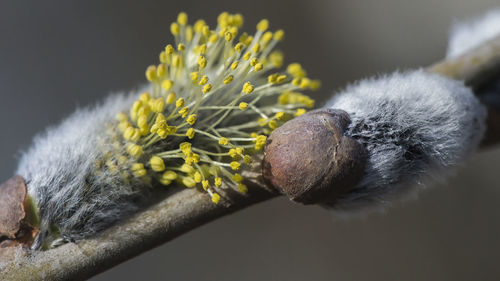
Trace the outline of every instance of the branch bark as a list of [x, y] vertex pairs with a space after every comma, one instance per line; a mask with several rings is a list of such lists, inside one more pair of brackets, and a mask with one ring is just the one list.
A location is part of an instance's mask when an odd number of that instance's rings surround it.
[[[177, 192], [121, 223], [105, 231], [93, 238], [77, 243], [69, 243], [48, 251], [30, 251], [20, 246], [0, 250], [0, 269], [2, 280], [84, 280], [97, 274], [139, 254], [162, 244], [203, 224], [251, 205], [274, 197], [278, 195], [276, 191], [267, 188], [262, 182], [259, 167], [255, 167], [253, 174], [245, 176], [254, 179], [248, 185], [249, 191], [247, 196], [238, 195], [229, 191], [225, 195], [231, 202], [229, 206], [214, 205], [204, 194], [194, 189], [185, 189]], [[463, 80], [475, 87], [481, 84], [482, 78], [497, 70], [500, 60], [500, 36], [460, 57], [442, 61], [428, 68], [428, 71]], [[499, 126], [490, 125], [492, 129]]]

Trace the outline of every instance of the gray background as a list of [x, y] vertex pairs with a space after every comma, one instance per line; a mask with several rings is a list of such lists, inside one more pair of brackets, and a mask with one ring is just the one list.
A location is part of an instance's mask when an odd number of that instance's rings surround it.
[[[188, 12], [191, 19], [203, 17], [213, 25], [217, 14], [224, 10], [244, 13], [246, 21], [246, 30], [250, 31], [261, 17], [269, 18], [273, 28], [285, 28], [286, 40], [279, 46], [285, 53], [288, 62], [300, 61], [313, 77], [322, 78], [324, 86], [316, 98], [322, 100], [350, 81], [378, 73], [427, 65], [443, 57], [449, 28], [454, 20], [478, 14], [499, 4], [497, 0], [452, 1], [421, 0], [417, 1], [271, 1], [121, 1], [1, 1], [0, 9], [0, 179], [5, 180], [13, 174], [21, 150], [26, 148], [35, 134], [71, 113], [78, 106], [91, 104], [111, 92], [131, 89], [144, 81], [144, 68], [157, 60], [157, 53], [170, 41], [169, 26], [181, 9]], [[302, 207], [282, 199], [272, 200], [209, 224], [97, 276], [93, 280], [407, 280], [500, 280], [500, 274], [500, 198], [498, 166], [500, 162], [500, 149], [478, 153], [446, 184], [433, 187], [422, 193], [418, 200], [396, 205], [385, 214], [375, 214], [359, 219], [335, 222], [330, 213], [317, 207]]]

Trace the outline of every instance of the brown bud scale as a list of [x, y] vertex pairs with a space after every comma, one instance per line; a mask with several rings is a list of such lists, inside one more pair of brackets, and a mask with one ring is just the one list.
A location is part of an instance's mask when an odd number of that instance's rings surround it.
[[35, 221], [30, 198], [27, 194], [27, 188], [24, 179], [20, 176], [15, 176], [2, 184], [0, 184], [0, 251], [5, 248], [9, 247], [13, 247], [20, 244], [29, 246], [38, 232], [38, 228], [31, 224]]
[[317, 109], [291, 120], [275, 130], [268, 139], [263, 162], [263, 176], [268, 183], [289, 197], [291, 200], [305, 204], [327, 203], [331, 204], [340, 196], [356, 185], [363, 175], [366, 158], [366, 153], [363, 145], [351, 138], [343, 135], [350, 122], [349, 116], [345, 111], [332, 109]]

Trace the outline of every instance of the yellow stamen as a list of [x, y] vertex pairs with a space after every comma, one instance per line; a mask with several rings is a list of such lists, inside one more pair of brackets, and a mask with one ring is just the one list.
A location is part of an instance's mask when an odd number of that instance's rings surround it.
[[199, 83], [199, 85], [203, 85], [207, 83], [209, 79], [206, 75], [202, 77]]
[[246, 194], [248, 191], [248, 189], [246, 185], [240, 183], [239, 185], [238, 183], [238, 191], [243, 194]]
[[162, 88], [167, 91], [171, 89], [173, 85], [173, 81], [169, 80], [165, 80], [162, 84]]
[[160, 113], [163, 112], [165, 104], [164, 100], [161, 98], [157, 98], [153, 103], [151, 107], [151, 110], [156, 113]]
[[179, 24], [174, 22], [174, 23], [171, 24], [170, 29], [171, 33], [175, 36], [178, 36], [180, 32], [180, 29]]
[[269, 125], [268, 123], [269, 128], [273, 129], [273, 130], [277, 128], [278, 126], [277, 122], [274, 120], [269, 121]]
[[239, 170], [241, 165], [239, 162], [233, 161], [230, 163], [230, 167], [234, 170]]
[[186, 122], [190, 124], [191, 125], [193, 125], [196, 121], [196, 114], [191, 114], [186, 120]]
[[234, 78], [234, 77], [233, 75], [229, 75], [229, 76], [225, 78], [223, 82], [225, 83], [223, 84], [227, 84], [226, 85], [232, 82]]
[[209, 83], [208, 83], [204, 85], [202, 89], [202, 93], [205, 94], [209, 92], [212, 88], [212, 85]]
[[129, 144], [128, 146], [127, 144], [126, 150], [129, 155], [135, 158], [137, 158], [141, 156], [143, 152], [143, 148], [140, 146], [136, 144]]
[[156, 80], [157, 76], [156, 75], [156, 66], [152, 65], [148, 67], [146, 71], [146, 76], [147, 80], [151, 82], [155, 80]]
[[214, 185], [218, 187], [220, 187], [222, 184], [222, 178], [218, 177], [215, 177], [214, 181]]
[[200, 55], [198, 58], [198, 64], [200, 68], [200, 69], [204, 69], [206, 67], [207, 63], [207, 61], [205, 57]]
[[274, 40], [278, 41], [282, 41], [284, 38], [285, 33], [284, 31], [280, 29], [281, 30], [277, 30], [274, 35]]
[[263, 32], [267, 30], [269, 26], [269, 23], [267, 19], [262, 19], [257, 25], [256, 27], [258, 31], [259, 31]]
[[181, 26], [185, 26], [187, 24], [188, 18], [187, 14], [184, 12], [182, 12], [178, 14], [177, 21]]
[[262, 63], [258, 63], [254, 66], [254, 70], [257, 71], [259, 71], [263, 69], [263, 65]]
[[235, 45], [234, 50], [239, 53], [240, 53], [244, 47], [245, 46], [241, 43], [239, 43]]
[[252, 52], [255, 54], [259, 52], [260, 50], [260, 44], [258, 43], [256, 44], [252, 47]]
[[173, 46], [169, 44], [165, 47], [165, 51], [166, 55], [170, 55], [173, 54], [174, 50]]
[[221, 137], [218, 142], [220, 145], [227, 145], [229, 144], [229, 140], [227, 138], [223, 137]]
[[167, 171], [161, 176], [164, 178], [169, 180], [173, 180], [177, 179], [177, 174], [173, 171]]
[[157, 156], [153, 156], [150, 160], [150, 164], [153, 171], [157, 172], [161, 172], [165, 170], [165, 165], [163, 159]]
[[244, 155], [243, 159], [244, 163], [248, 165], [252, 163], [252, 159], [251, 156], [247, 155]]
[[131, 168], [132, 174], [137, 178], [144, 177], [147, 173], [145, 169], [143, 164], [141, 163], [134, 163]]
[[246, 82], [243, 86], [242, 92], [246, 94], [249, 94], [253, 92], [254, 91], [254, 87], [250, 82]]
[[216, 204], [217, 204], [220, 202], [220, 198], [221, 199], [219, 194], [215, 193], [214, 193], [211, 198], [211, 201]]
[[176, 94], [173, 92], [169, 93], [169, 94], [166, 99], [166, 103], [168, 104], [172, 104], [176, 99]]
[[240, 102], [239, 107], [241, 110], [246, 110], [244, 109], [248, 108], [248, 103], [244, 102]]
[[187, 174], [191, 174], [195, 172], [195, 169], [191, 166], [184, 164], [183, 164], [180, 169], [183, 172]]
[[234, 174], [232, 178], [235, 182], [240, 183], [243, 181], [243, 177], [239, 174], [238, 173]]
[[157, 77], [162, 78], [165, 76], [166, 76], [166, 69], [164, 65], [162, 64], [161, 64], [157, 66]]
[[190, 75], [191, 80], [194, 82], [196, 82], [198, 80], [199, 76], [199, 72], [191, 72]]
[[176, 107], [183, 107], [185, 103], [183, 98], [179, 98], [176, 102]]
[[195, 180], [191, 177], [184, 177], [182, 180], [182, 182], [186, 187], [191, 188], [195, 187], [196, 185], [196, 184]]
[[189, 139], [193, 139], [195, 135], [195, 131], [194, 128], [189, 128], [186, 133], [186, 135]]
[[198, 170], [196, 173], [195, 171], [194, 177], [194, 181], [197, 183], [201, 183], [202, 179], [202, 176], [200, 172], [199, 174]]
[[306, 113], [306, 110], [301, 108], [299, 108], [294, 115], [295, 116], [297, 117]]
[[202, 182], [202, 186], [204, 190], [207, 190], [209, 186], [209, 181], [207, 180], [203, 180]]

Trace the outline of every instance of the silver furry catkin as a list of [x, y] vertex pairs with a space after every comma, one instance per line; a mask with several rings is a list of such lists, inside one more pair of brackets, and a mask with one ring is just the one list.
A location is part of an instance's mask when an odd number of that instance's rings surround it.
[[36, 200], [41, 220], [40, 232], [33, 246], [34, 248], [47, 247], [44, 243], [49, 243], [61, 236], [70, 240], [87, 237], [101, 230], [134, 210], [135, 206], [131, 202], [130, 197], [137, 195], [139, 190], [143, 185], [125, 184], [116, 173], [109, 172], [98, 175], [91, 176], [97, 162], [106, 146], [112, 146], [112, 141], [106, 138], [104, 124], [113, 118], [117, 113], [130, 107], [136, 95], [117, 95], [109, 97], [104, 103], [94, 107], [78, 110], [58, 126], [50, 128], [44, 133], [36, 137], [30, 149], [26, 151], [20, 161], [17, 173], [27, 179], [28, 193]]
[[368, 159], [363, 178], [357, 186], [338, 200], [336, 207], [340, 210], [387, 203], [397, 195], [405, 194], [417, 187], [424, 187], [425, 180], [429, 178], [438, 179], [447, 168], [455, 166], [476, 149], [483, 135], [486, 111], [472, 92], [463, 82], [428, 73], [423, 70], [416, 71], [398, 72], [380, 77], [362, 80], [348, 87], [329, 102], [328, 107], [345, 110], [350, 115], [352, 122], [347, 130], [346, 135], [354, 138], [364, 145], [367, 151]]

